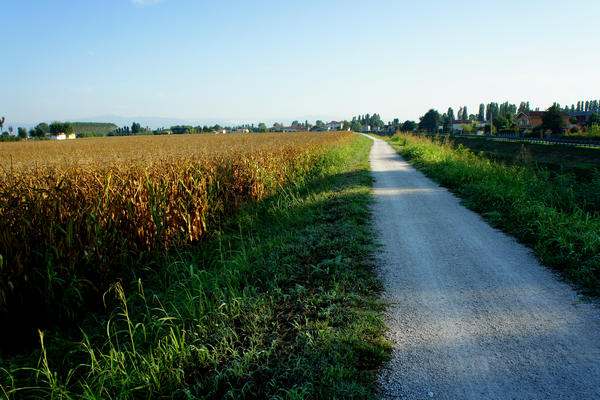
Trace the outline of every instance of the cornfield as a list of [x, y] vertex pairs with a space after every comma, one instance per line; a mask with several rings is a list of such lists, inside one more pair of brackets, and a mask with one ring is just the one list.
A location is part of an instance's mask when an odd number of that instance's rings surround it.
[[198, 135], [100, 138], [61, 142], [6, 143], [0, 146], [0, 322], [11, 322], [15, 315], [26, 315], [42, 324], [45, 315], [52, 313], [52, 320], [75, 320], [93, 301], [98, 303], [110, 283], [130, 273], [129, 269], [145, 255], [166, 251], [175, 246], [196, 242], [217, 225], [221, 219], [246, 203], [264, 198], [291, 180], [303, 178], [314, 168], [323, 149], [352, 138], [349, 132], [240, 135]]

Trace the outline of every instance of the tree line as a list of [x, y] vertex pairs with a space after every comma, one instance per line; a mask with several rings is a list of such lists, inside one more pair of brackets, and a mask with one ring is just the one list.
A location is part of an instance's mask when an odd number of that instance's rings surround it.
[[[480, 105], [478, 114], [467, 114], [467, 107], [460, 107], [458, 116], [456, 120], [452, 107], [448, 108], [446, 113], [440, 114], [436, 109], [431, 109], [420, 118], [417, 128], [421, 131], [432, 133], [440, 132], [440, 126], [443, 133], [452, 132], [454, 122], [462, 122], [463, 131], [470, 131], [475, 126], [486, 132], [518, 132], [517, 116], [521, 113], [526, 113], [532, 111], [528, 102], [521, 102], [519, 106], [507, 102], [500, 104], [494, 102]], [[555, 134], [562, 134], [567, 126], [565, 115], [569, 117], [569, 121], [573, 124], [579, 123], [576, 113], [588, 113], [584, 129], [589, 131], [596, 130], [600, 122], [600, 109], [596, 100], [587, 102], [578, 102], [578, 106], [562, 107], [559, 103], [555, 103], [542, 113], [542, 124], [536, 130], [548, 130]], [[579, 133], [579, 127], [573, 127], [572, 133]], [[538, 107], [535, 111], [539, 111]]]
[[[518, 105], [507, 102], [500, 103], [494, 102], [480, 104], [476, 114], [469, 113], [468, 108], [464, 106], [459, 107], [457, 112], [450, 106], [445, 113], [441, 113], [434, 109], [429, 110], [416, 121], [407, 120], [401, 124], [397, 118], [385, 125], [378, 114], [371, 115], [367, 114], [353, 117], [350, 123], [352, 130], [359, 132], [366, 131], [368, 125], [373, 131], [385, 126], [388, 131], [400, 130], [406, 132], [419, 131], [433, 133], [442, 132], [447, 133], [451, 132], [456, 124], [460, 124], [463, 131], [470, 132], [476, 129], [486, 132], [519, 132], [517, 117], [520, 113], [526, 113], [541, 110], [538, 108], [532, 109], [529, 101], [521, 101]], [[584, 131], [590, 133], [600, 130], [600, 106], [598, 100], [578, 101], [578, 103], [563, 107], [557, 102], [542, 113], [542, 125], [536, 129], [536, 135], [539, 130], [549, 130], [557, 134], [563, 132], [566, 127], [565, 112], [570, 117], [570, 121], [573, 125], [579, 122], [575, 114], [580, 113], [587, 113]], [[573, 127], [570, 133], [575, 134], [579, 132], [579, 127]]]

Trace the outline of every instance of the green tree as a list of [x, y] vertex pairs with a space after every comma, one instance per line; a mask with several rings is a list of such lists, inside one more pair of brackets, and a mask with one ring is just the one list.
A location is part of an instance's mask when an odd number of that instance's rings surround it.
[[50, 133], [50, 129], [48, 124], [44, 122], [43, 122], [35, 126], [35, 137], [39, 137], [40, 138], [45, 136]]
[[371, 117], [371, 125], [377, 128], [382, 128], [385, 124], [381, 119], [380, 115], [376, 113]]
[[363, 128], [361, 123], [357, 120], [356, 119], [351, 122], [351, 130], [355, 132], [362, 132]]
[[431, 108], [424, 116], [420, 117], [419, 129], [432, 133], [437, 132], [439, 125], [440, 125], [441, 117], [438, 111]]
[[488, 121], [493, 118], [500, 115], [498, 103], [492, 102], [487, 105], [486, 112], [486, 120], [488, 120]]
[[453, 111], [452, 107], [449, 107], [447, 112], [446, 114], [450, 120], [455, 120], [456, 118], [455, 119], [454, 109]]
[[441, 116], [441, 123], [443, 128], [443, 132], [446, 133], [447, 133], [451, 132], [452, 128], [452, 125], [451, 120], [446, 113]]
[[261, 132], [267, 132], [268, 130], [266, 124], [261, 122], [261, 123], [258, 124], [258, 130]]
[[135, 134], [133, 135], [140, 133], [141, 129], [141, 124], [137, 123], [133, 122], [135, 123], [132, 123], [131, 130], [132, 134]]
[[295, 120], [293, 122], [292, 120], [291, 126], [297, 126], [299, 125], [299, 121]]
[[473, 131], [474, 127], [474, 125], [470, 123], [468, 124], [461, 124], [462, 132], [464, 134], [469, 134]]
[[0, 119], [0, 132], [2, 132], [5, 121], [5, 117], [3, 115]]
[[315, 122], [315, 126], [319, 128], [324, 127], [325, 125], [325, 124], [322, 120], [318, 120]]
[[415, 121], [407, 120], [402, 124], [401, 129], [404, 132], [413, 132], [417, 129], [418, 125]]
[[28, 133], [26, 129], [22, 127], [19, 127], [18, 130], [18, 136], [22, 139], [26, 139], [28, 137]]
[[496, 131], [501, 132], [509, 130], [510, 126], [510, 123], [506, 116], [499, 115], [493, 119], [493, 126], [498, 130]]
[[542, 114], [542, 128], [545, 130], [550, 130], [554, 134], [561, 134], [566, 127], [566, 123], [565, 119], [564, 114], [558, 104], [554, 104], [554, 105], [547, 109], [547, 111]]
[[485, 104], [481, 103], [479, 107], [479, 111], [477, 116], [477, 120], [481, 122], [485, 121]]
[[73, 128], [72, 124], [71, 124], [67, 122], [63, 123], [57, 121], [50, 123], [49, 129], [50, 133], [55, 136], [62, 134], [64, 134], [68, 135], [74, 132], [74, 128]]
[[587, 122], [586, 120], [586, 125], [591, 126], [595, 124], [600, 124], [600, 114], [596, 113], [592, 113], [588, 118]]
[[517, 108], [516, 105], [505, 102], [500, 105], [499, 114], [502, 116], [507, 117], [507, 119], [512, 120], [517, 112]]

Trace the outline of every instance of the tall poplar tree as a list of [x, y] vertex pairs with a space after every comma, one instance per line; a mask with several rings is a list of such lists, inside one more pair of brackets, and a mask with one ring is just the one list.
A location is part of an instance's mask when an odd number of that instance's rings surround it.
[[450, 120], [454, 120], [456, 119], [455, 116], [454, 111], [451, 106], [450, 108], [449, 106], [447, 113], [447, 115]]
[[478, 121], [483, 122], [485, 119], [485, 104], [482, 103], [481, 105], [480, 103], [478, 116]]

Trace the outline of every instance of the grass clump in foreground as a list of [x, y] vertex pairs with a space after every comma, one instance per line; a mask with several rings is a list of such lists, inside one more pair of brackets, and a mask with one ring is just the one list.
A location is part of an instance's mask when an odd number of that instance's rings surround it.
[[351, 144], [327, 152], [314, 169], [312, 178], [295, 182], [259, 204], [245, 208], [202, 245], [172, 253], [161, 268], [151, 268], [131, 284], [116, 284], [105, 297], [109, 306], [115, 309], [109, 319], [96, 321], [91, 317], [82, 328], [83, 334], [77, 338], [47, 332], [42, 336], [42, 351], [32, 356], [4, 360], [0, 376], [0, 393], [9, 398], [155, 398], [162, 396], [181, 398], [367, 398], [374, 396], [374, 371], [387, 356], [388, 347], [383, 338], [382, 306], [378, 299], [380, 284], [371, 273], [372, 236], [369, 226], [370, 179], [367, 157], [371, 141], [358, 136]]
[[[474, 154], [460, 145], [456, 149], [448, 139], [438, 143], [427, 138], [404, 134], [399, 134], [389, 139], [390, 144], [399, 152], [429, 176], [462, 197], [466, 205], [483, 215], [494, 225], [514, 235], [520, 240], [534, 249], [536, 254], [543, 263], [561, 271], [565, 276], [596, 294], [600, 291], [600, 210], [587, 203], [586, 198], [580, 199], [578, 193], [582, 192], [573, 176], [569, 174], [552, 174], [545, 170], [539, 170], [523, 165], [504, 165]], [[591, 194], [600, 192], [600, 173], [596, 172], [595, 178], [586, 184], [586, 191]]]

